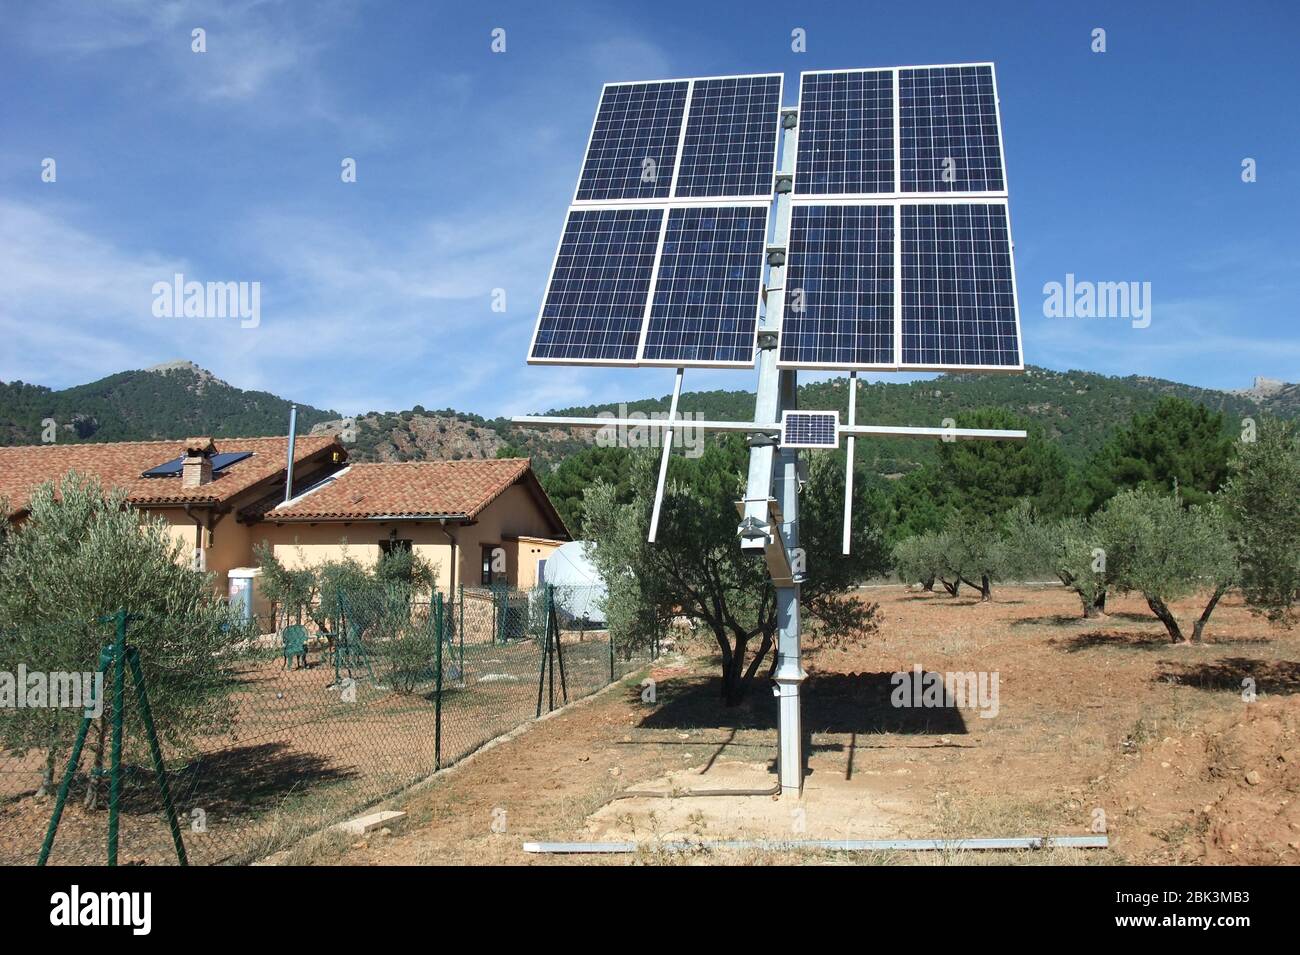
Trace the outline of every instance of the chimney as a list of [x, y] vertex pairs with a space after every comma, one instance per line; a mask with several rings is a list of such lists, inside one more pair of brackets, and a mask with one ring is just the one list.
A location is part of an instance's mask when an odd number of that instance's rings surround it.
[[211, 457], [216, 451], [212, 438], [207, 436], [189, 438], [185, 444], [185, 451], [182, 466], [182, 488], [200, 487], [212, 482], [212, 466]]

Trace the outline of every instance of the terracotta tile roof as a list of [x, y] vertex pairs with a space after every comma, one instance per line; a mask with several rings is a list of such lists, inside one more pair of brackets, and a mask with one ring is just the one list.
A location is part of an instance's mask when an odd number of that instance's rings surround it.
[[[216, 440], [217, 452], [252, 451], [252, 455], [216, 473], [210, 483], [198, 487], [182, 488], [180, 477], [142, 478], [141, 472], [179, 457], [194, 439], [182, 440], [0, 447], [0, 499], [6, 499], [14, 512], [24, 510], [33, 488], [44, 481], [56, 480], [70, 470], [97, 477], [106, 486], [127, 488], [131, 502], [138, 505], [158, 505], [191, 503], [222, 504], [286, 468], [287, 437], [225, 438]], [[333, 436], [297, 436], [294, 462], [300, 463], [337, 443]]]
[[536, 484], [528, 459], [512, 459], [366, 463], [352, 465], [296, 499], [266, 512], [263, 519], [274, 521], [325, 520], [360, 520], [387, 517], [463, 517], [472, 520], [509, 487], [522, 480]]

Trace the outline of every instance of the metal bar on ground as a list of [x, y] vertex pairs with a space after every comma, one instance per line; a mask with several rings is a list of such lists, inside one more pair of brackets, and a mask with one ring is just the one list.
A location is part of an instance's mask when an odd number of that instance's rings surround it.
[[[860, 851], [984, 851], [1059, 848], [1102, 849], [1109, 847], [1108, 836], [1015, 837], [1003, 838], [862, 840], [749, 840], [685, 841], [644, 844], [644, 848], [673, 852], [725, 849], [774, 851], [787, 850]], [[635, 842], [557, 842], [549, 843], [525, 842], [522, 847], [525, 852], [537, 854], [614, 854], [635, 852], [643, 846]]]

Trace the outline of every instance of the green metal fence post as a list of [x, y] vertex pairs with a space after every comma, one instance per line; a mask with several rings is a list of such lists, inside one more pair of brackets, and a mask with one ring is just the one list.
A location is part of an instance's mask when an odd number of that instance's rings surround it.
[[614, 682], [615, 678], [615, 659], [614, 640], [613, 629], [607, 629], [609, 653], [609, 682]]
[[[548, 626], [552, 627], [555, 635], [555, 653], [558, 658], [563, 705], [568, 704], [567, 685], [563, 655], [562, 636], [558, 622], [558, 618], [555, 609], [552, 585], [547, 585], [547, 602], [549, 607], [548, 618]], [[552, 678], [555, 671], [552, 670]]]
[[188, 862], [179, 824], [171, 794], [164, 762], [152, 714], [138, 653], [133, 646], [127, 650], [126, 656], [131, 668], [137, 703], [150, 747], [151, 757], [161, 794], [164, 810], [171, 832], [180, 865], [187, 866]]
[[456, 609], [458, 613], [458, 622], [459, 664], [462, 682], [464, 679], [465, 670], [464, 665], [464, 589], [463, 582], [458, 585], [457, 605]]
[[441, 593], [437, 593], [435, 604], [435, 624], [436, 640], [435, 663], [435, 771], [441, 769], [442, 710], [442, 690], [443, 678], [442, 674], [443, 616], [443, 601]]
[[119, 821], [122, 768], [121, 764], [123, 737], [125, 658], [125, 644], [127, 624], [127, 613], [124, 608], [119, 610], [115, 616], [116, 629], [113, 647], [113, 707], [110, 770], [110, 790], [108, 814], [108, 866], [116, 866], [119, 846]]
[[[42, 845], [37, 864], [42, 867], [47, 863], [67, 799], [71, 783], [82, 752], [89, 728], [94, 718], [88, 715], [83, 716], [66, 769], [57, 794], [56, 800]], [[100, 653], [96, 673], [103, 674], [111, 663], [111, 648], [105, 647]], [[92, 699], [92, 711], [96, 701]]]
[[539, 672], [539, 680], [535, 718], [540, 718], [543, 691], [546, 681], [548, 659], [550, 655], [550, 629], [549, 624], [544, 629], [544, 633], [540, 642], [542, 649]]

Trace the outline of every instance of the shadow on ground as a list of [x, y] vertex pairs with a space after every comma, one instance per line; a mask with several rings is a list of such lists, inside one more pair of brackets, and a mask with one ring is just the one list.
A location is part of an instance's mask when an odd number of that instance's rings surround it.
[[1244, 680], [1253, 680], [1256, 693], [1300, 694], [1300, 661], [1267, 661], [1238, 657], [1199, 663], [1187, 663], [1180, 661], [1162, 660], [1156, 677], [1157, 681], [1195, 687], [1201, 689], [1242, 693]]
[[[803, 719], [805, 733], [877, 734], [882, 733], [951, 735], [968, 732], [962, 715], [947, 698], [943, 707], [894, 707], [891, 697], [895, 689], [890, 672], [812, 675], [804, 684]], [[746, 699], [736, 708], [721, 705], [721, 678], [713, 676], [671, 680], [658, 688], [657, 707], [640, 722], [641, 728], [672, 730], [703, 729], [775, 730], [778, 710], [767, 680], [756, 678]]]

